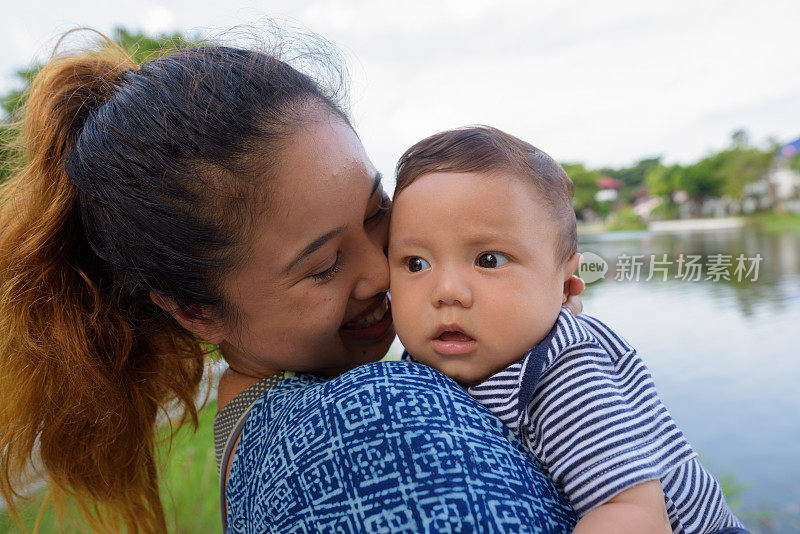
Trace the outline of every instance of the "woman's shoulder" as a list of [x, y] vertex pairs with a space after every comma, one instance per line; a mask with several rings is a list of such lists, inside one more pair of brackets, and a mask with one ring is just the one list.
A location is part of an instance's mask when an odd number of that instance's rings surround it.
[[[325, 378], [309, 374], [299, 373], [284, 379], [268, 389], [252, 406], [243, 428], [233, 462], [240, 458], [244, 465], [262, 465], [268, 451], [281, 444], [290, 444], [295, 454], [303, 456], [315, 448], [308, 439], [326, 441], [335, 435], [348, 440], [367, 440], [381, 437], [399, 424], [406, 429], [416, 425], [425, 429], [432, 420], [441, 421], [455, 419], [478, 404], [455, 381], [433, 369], [417, 363], [392, 361], [372, 363], [360, 366], [334, 378]], [[484, 424], [493, 426], [498, 422], [490, 417]]]
[[[417, 363], [401, 361], [383, 361], [363, 365], [346, 372], [334, 378], [324, 378], [316, 375], [304, 373], [295, 373], [281, 381], [269, 390], [269, 395], [265, 395], [261, 406], [253, 406], [261, 410], [294, 410], [305, 411], [322, 409], [332, 403], [341, 403], [343, 399], [348, 399], [352, 402], [376, 402], [378, 397], [399, 390], [424, 392], [428, 395], [438, 395], [444, 392], [459, 392], [468, 397], [461, 387], [453, 380], [432, 368]], [[374, 395], [370, 398], [367, 393]]]
[[416, 385], [425, 386], [432, 384], [445, 384], [449, 387], [454, 385], [460, 389], [455, 381], [436, 370], [428, 366], [409, 361], [382, 361], [359, 366], [329, 381], [335, 388], [364, 383], [394, 385], [401, 384], [405, 387], [412, 387]]
[[257, 383], [262, 379], [250, 376], [235, 371], [228, 366], [221, 374], [217, 388], [217, 406], [220, 411], [226, 406], [235, 398], [243, 392]]
[[456, 417], [460, 407], [476, 403], [454, 380], [427, 366], [410, 362], [390, 361], [362, 365], [334, 378], [325, 378], [310, 374], [298, 373], [282, 380], [263, 394], [253, 405], [243, 430], [239, 448], [247, 454], [259, 455], [274, 442], [301, 443], [295, 434], [320, 431], [320, 439], [334, 427], [347, 427], [349, 432], [378, 433], [387, 429], [400, 419], [404, 419], [404, 425], [408, 425], [409, 409], [419, 416], [421, 425], [426, 418]]
[[[296, 392], [308, 387], [318, 386], [327, 382], [332, 382], [334, 386], [343, 385], [363, 380], [380, 382], [387, 380], [435, 381], [440, 382], [445, 377], [430, 367], [419, 365], [409, 365], [404, 361], [384, 361], [362, 365], [332, 379], [328, 379], [309, 373], [285, 373], [286, 377], [281, 383], [281, 387]], [[217, 391], [217, 399], [218, 409], [222, 410], [227, 404], [239, 395], [263, 379], [242, 374], [227, 368], [222, 374], [219, 381]]]
[[[468, 395], [455, 381], [428, 367], [410, 362], [380, 362], [361, 366], [330, 380], [301, 373], [276, 385], [258, 401], [245, 426], [228, 481], [227, 500], [231, 532], [252, 531], [255, 520], [259, 529], [283, 532], [305, 521], [307, 530], [380, 530], [390, 509], [412, 521], [414, 531], [422, 530], [421, 518], [430, 503], [440, 503], [443, 492], [451, 496], [452, 507], [465, 506], [474, 513], [467, 519], [460, 511], [452, 517], [470, 523], [473, 528], [462, 526], [454, 530], [474, 530], [475, 525], [495, 521], [495, 515], [484, 516], [482, 510], [489, 510], [482, 493], [507, 496], [503, 501], [519, 508], [520, 496], [539, 488], [524, 505], [542, 506], [541, 489], [549, 484], [525, 450], [500, 421]], [[566, 517], [570, 512], [558, 504], [558, 515]], [[547, 496], [556, 503], [557, 495], [547, 489]], [[519, 515], [532, 518], [534, 514], [527, 510]]]
[[359, 366], [333, 378], [325, 378], [317, 375], [306, 373], [293, 373], [279, 384], [281, 390], [295, 394], [321, 394], [326, 395], [339, 393], [343, 390], [358, 389], [364, 385], [376, 385], [412, 387], [416, 385], [423, 387], [428, 387], [432, 384], [441, 384], [450, 387], [454, 385], [460, 389], [456, 382], [433, 368], [415, 362], [403, 361], [380, 361]]

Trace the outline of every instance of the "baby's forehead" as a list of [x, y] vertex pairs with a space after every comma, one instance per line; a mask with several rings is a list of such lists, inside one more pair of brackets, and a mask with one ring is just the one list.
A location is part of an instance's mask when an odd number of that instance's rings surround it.
[[[393, 202], [397, 203], [404, 191], [424, 183], [423, 188], [431, 193], [446, 194], [448, 190], [453, 190], [479, 182], [486, 186], [484, 190], [517, 196], [524, 195], [537, 209], [549, 209], [550, 207], [536, 183], [537, 177], [514, 170], [501, 169], [490, 171], [460, 172], [428, 172], [417, 177], [400, 190], [395, 189]], [[483, 197], [482, 203], [501, 203], [505, 200], [510, 200], [500, 195], [488, 195]], [[413, 198], [401, 204], [408, 205], [415, 201], [420, 202], [425, 196], [405, 195]]]
[[431, 224], [450, 219], [457, 221], [458, 225], [454, 227], [443, 225], [455, 235], [463, 236], [467, 239], [511, 238], [522, 243], [539, 242], [542, 238], [541, 232], [557, 233], [556, 225], [557, 218], [553, 217], [545, 202], [531, 183], [531, 178], [508, 172], [477, 173], [429, 173], [422, 175], [395, 194], [391, 231], [396, 234], [399, 230], [404, 236], [409, 232], [439, 234], [439, 228], [430, 228]]

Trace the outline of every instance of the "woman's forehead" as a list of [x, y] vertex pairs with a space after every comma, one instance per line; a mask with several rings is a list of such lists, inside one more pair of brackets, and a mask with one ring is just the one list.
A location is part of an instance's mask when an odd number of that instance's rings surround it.
[[365, 187], [371, 186], [375, 171], [359, 139], [350, 126], [331, 114], [303, 123], [283, 146], [270, 186], [270, 202], [279, 218], [284, 220], [296, 215], [322, 215], [331, 211], [330, 206], [343, 207], [352, 203]]
[[339, 119], [308, 122], [299, 129], [286, 144], [269, 183], [269, 209], [255, 221], [255, 227], [249, 253], [251, 263], [262, 269], [271, 263], [269, 271], [283, 271], [279, 267], [299, 251], [326, 233], [363, 219], [369, 199], [375, 188], [377, 174], [354, 131]]

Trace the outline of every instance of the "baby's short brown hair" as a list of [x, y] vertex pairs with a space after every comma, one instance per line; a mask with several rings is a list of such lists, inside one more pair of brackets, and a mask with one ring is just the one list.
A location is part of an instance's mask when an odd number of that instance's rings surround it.
[[554, 218], [560, 230], [556, 252], [556, 260], [563, 265], [577, 250], [576, 219], [572, 202], [574, 191], [574, 184], [561, 166], [547, 154], [532, 145], [498, 129], [483, 125], [476, 125], [446, 131], [435, 134], [415, 144], [402, 155], [396, 167], [396, 179], [395, 198], [408, 186], [423, 175], [435, 172], [491, 172], [502, 171], [509, 172], [530, 182], [538, 196]]

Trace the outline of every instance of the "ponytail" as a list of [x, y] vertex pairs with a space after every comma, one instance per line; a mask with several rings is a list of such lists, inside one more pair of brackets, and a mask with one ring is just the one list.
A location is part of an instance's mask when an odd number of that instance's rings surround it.
[[82, 216], [81, 190], [65, 171], [84, 125], [111, 98], [125, 73], [138, 67], [119, 47], [106, 46], [99, 51], [53, 59], [35, 78], [27, 96], [21, 132], [22, 165], [0, 194], [0, 492], [13, 514], [34, 466], [46, 476], [56, 503], [67, 497], [74, 498], [84, 519], [96, 531], [163, 532], [167, 526], [159, 493], [155, 440], [157, 415], [164, 405], [182, 408], [181, 422], [198, 422], [195, 401], [203, 370], [203, 348], [198, 339], [164, 316], [152, 304], [117, 291], [109, 265], [96, 254], [87, 239]]

